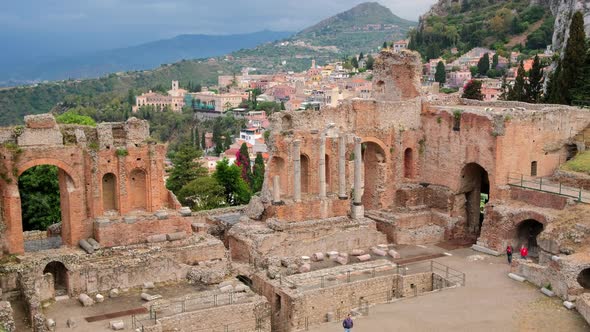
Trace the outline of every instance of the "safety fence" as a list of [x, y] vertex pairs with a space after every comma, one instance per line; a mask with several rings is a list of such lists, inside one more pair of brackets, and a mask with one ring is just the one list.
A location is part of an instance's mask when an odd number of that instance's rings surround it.
[[552, 181], [548, 178], [527, 176], [519, 173], [514, 173], [510, 172], [508, 175], [508, 184], [512, 186], [532, 190], [548, 193], [559, 195], [565, 197], [572, 198], [579, 202], [586, 203], [590, 203], [590, 191], [579, 188], [564, 186], [561, 183]]

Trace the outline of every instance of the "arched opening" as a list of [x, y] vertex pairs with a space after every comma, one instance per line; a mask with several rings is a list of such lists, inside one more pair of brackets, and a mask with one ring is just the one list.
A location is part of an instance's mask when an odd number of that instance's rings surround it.
[[54, 165], [37, 165], [29, 168], [20, 174], [18, 184], [21, 206], [21, 215], [24, 245], [25, 252], [31, 252], [59, 248], [62, 244], [62, 225], [69, 222], [69, 198], [68, 194], [74, 190], [74, 182], [66, 172]]
[[325, 172], [326, 188], [326, 192], [328, 193], [332, 192], [331, 170], [331, 168], [329, 155], [327, 155], [326, 153], [325, 158], [325, 167], [326, 171]]
[[116, 212], [118, 209], [116, 197], [116, 176], [112, 173], [108, 173], [103, 176], [102, 183], [102, 195], [103, 209], [103, 213], [107, 214], [109, 212]]
[[147, 210], [147, 192], [146, 174], [143, 170], [139, 169], [134, 169], [130, 175], [130, 191], [129, 193], [131, 205], [131, 209], [136, 210]]
[[531, 167], [530, 176], [535, 177], [533, 176], [537, 176], [537, 161], [533, 161], [532, 163], [531, 161]]
[[578, 153], [578, 148], [576, 144], [570, 144], [566, 145], [566, 161], [568, 161], [574, 158]]
[[484, 209], [485, 205], [489, 200], [490, 186], [488, 172], [482, 167], [475, 163], [469, 163], [464, 167], [462, 172], [461, 187], [459, 193], [464, 193], [466, 201], [465, 208], [465, 213], [467, 220], [466, 226], [467, 230], [467, 236], [475, 240], [479, 237], [484, 218]]
[[537, 240], [538, 235], [543, 231], [543, 224], [533, 219], [527, 219], [522, 222], [518, 225], [516, 235], [517, 233], [517, 245], [515, 249], [519, 250], [523, 244], [525, 246], [528, 248], [529, 256], [534, 257], [538, 257], [539, 251]]
[[286, 173], [285, 163], [284, 159], [280, 157], [274, 156], [271, 160], [269, 168], [269, 180], [271, 184], [274, 176], [279, 176], [280, 182], [279, 180], [280, 190], [281, 196], [287, 195], [287, 190], [288, 188], [287, 183], [288, 177]]
[[282, 117], [281, 122], [282, 130], [290, 130], [293, 128], [292, 117], [289, 115], [287, 114]]
[[56, 261], [52, 261], [46, 265], [43, 271], [43, 275], [50, 273], [53, 277], [55, 293], [56, 296], [67, 295], [68, 293], [68, 280], [67, 269], [63, 263]]
[[304, 193], [309, 193], [310, 191], [310, 163], [309, 158], [305, 155], [300, 155], [301, 171], [301, 192]]
[[404, 177], [410, 179], [414, 178], [415, 174], [414, 170], [413, 151], [411, 148], [407, 148], [404, 153]]
[[377, 144], [373, 142], [367, 142], [362, 144], [362, 157], [364, 170], [363, 174], [364, 184], [362, 202], [366, 210], [379, 209], [381, 204], [380, 203], [379, 188], [383, 188], [386, 182], [386, 175], [384, 171], [385, 161], [385, 154], [383, 149]]
[[580, 272], [577, 278], [577, 282], [585, 289], [589, 291], [590, 291], [590, 268], [586, 268]]

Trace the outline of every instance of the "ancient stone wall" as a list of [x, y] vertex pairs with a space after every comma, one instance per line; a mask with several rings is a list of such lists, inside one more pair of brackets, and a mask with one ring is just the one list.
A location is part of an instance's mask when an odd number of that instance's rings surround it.
[[516, 200], [535, 206], [544, 208], [548, 208], [561, 210], [565, 208], [568, 202], [568, 198], [551, 193], [549, 193], [512, 187], [510, 190], [510, 199]]
[[9, 301], [0, 301], [0, 328], [7, 332], [16, 332], [16, 327], [13, 316], [13, 311]]

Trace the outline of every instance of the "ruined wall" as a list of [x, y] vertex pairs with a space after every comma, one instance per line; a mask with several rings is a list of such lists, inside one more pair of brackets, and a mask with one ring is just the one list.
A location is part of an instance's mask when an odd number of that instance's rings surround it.
[[568, 202], [568, 198], [554, 194], [532, 190], [523, 189], [515, 187], [511, 187], [510, 192], [510, 197], [511, 199], [520, 201], [525, 203], [531, 205], [544, 208], [548, 208], [561, 210], [565, 208]]
[[329, 199], [324, 200], [312, 199], [307, 199], [302, 202], [295, 202], [285, 205], [270, 206], [266, 211], [268, 216], [272, 216], [278, 220], [286, 222], [296, 222], [301, 221], [335, 217], [347, 215], [351, 204], [349, 200]]
[[13, 316], [13, 311], [9, 301], [0, 301], [0, 328], [2, 328], [7, 332], [14, 332], [16, 331], [16, 327]]
[[100, 218], [95, 221], [94, 226], [94, 236], [98, 242], [107, 247], [142, 243], [146, 243], [148, 236], [183, 232], [187, 234], [192, 233], [190, 219], [174, 215], [167, 216], [164, 220], [154, 215], [141, 215], [139, 216], [133, 216], [122, 218]]

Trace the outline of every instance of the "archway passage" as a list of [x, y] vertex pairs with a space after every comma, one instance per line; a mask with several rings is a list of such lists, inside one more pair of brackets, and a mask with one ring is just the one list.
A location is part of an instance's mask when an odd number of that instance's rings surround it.
[[590, 291], [590, 268], [586, 268], [580, 272], [577, 278], [577, 281], [585, 290]]
[[130, 186], [131, 208], [134, 210], [147, 210], [147, 179], [146, 174], [143, 170], [139, 169], [134, 169], [130, 175]]
[[20, 175], [18, 183], [21, 206], [22, 229], [23, 229], [25, 251], [31, 252], [61, 247], [62, 242], [61, 233], [61, 222], [68, 217], [63, 212], [68, 208], [67, 201], [63, 196], [68, 190], [67, 185], [69, 176], [57, 167], [52, 165], [41, 165], [34, 166], [26, 170]]
[[55, 293], [56, 296], [67, 295], [68, 293], [68, 282], [67, 269], [63, 263], [56, 261], [52, 261], [45, 266], [43, 273], [44, 274], [50, 273], [53, 277]]
[[475, 163], [468, 163], [463, 169], [461, 176], [461, 184], [460, 193], [464, 193], [466, 202], [465, 206], [467, 222], [466, 224], [467, 230], [467, 236], [475, 241], [480, 235], [484, 219], [485, 205], [490, 199], [490, 186], [488, 172], [482, 167]]
[[114, 212], [118, 210], [117, 206], [116, 197], [116, 176], [112, 173], [108, 173], [103, 176], [102, 183], [102, 189], [103, 213]]
[[526, 246], [529, 252], [529, 256], [534, 257], [538, 257], [539, 251], [537, 240], [538, 235], [543, 231], [543, 224], [533, 219], [529, 219], [522, 222], [518, 225], [517, 232], [517, 245], [516, 250], [519, 250], [522, 245]]
[[301, 169], [301, 192], [304, 193], [310, 193], [310, 163], [309, 158], [305, 155], [302, 154], [300, 157]]
[[377, 209], [381, 208], [379, 192], [379, 189], [384, 187], [386, 182], [384, 170], [385, 162], [385, 152], [378, 144], [371, 142], [365, 142], [362, 146], [364, 173], [364, 186], [362, 200], [363, 204], [367, 210]]

